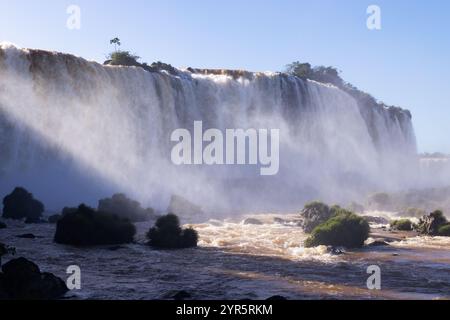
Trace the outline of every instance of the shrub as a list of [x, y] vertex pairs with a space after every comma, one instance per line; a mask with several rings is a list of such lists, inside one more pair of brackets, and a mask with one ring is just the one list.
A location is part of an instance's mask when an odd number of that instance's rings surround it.
[[27, 223], [37, 223], [41, 221], [42, 214], [44, 211], [44, 205], [39, 201], [34, 199], [33, 195], [23, 188], [17, 187], [10, 195], [6, 196], [3, 200], [3, 217], [8, 219], [12, 219], [19, 220], [25, 219]]
[[156, 222], [155, 226], [148, 231], [147, 236], [149, 240], [149, 245], [159, 248], [170, 249], [185, 248], [196, 247], [198, 240], [198, 233], [194, 230], [189, 228], [184, 230], [180, 227], [180, 223], [178, 217], [175, 215], [170, 213], [168, 215], [160, 217]]
[[440, 226], [438, 230], [438, 234], [439, 236], [443, 236], [450, 237], [450, 224], [448, 224]]
[[121, 66], [141, 66], [141, 64], [137, 61], [141, 58], [139, 56], [132, 54], [128, 51], [119, 51], [121, 50], [113, 52], [109, 55], [109, 59], [108, 64], [112, 65]]
[[312, 247], [320, 245], [341, 246], [352, 248], [363, 246], [365, 241], [369, 237], [370, 227], [367, 221], [351, 212], [343, 209], [339, 209], [334, 216], [314, 229], [310, 237], [306, 240], [305, 245], [307, 247]]
[[152, 208], [144, 209], [142, 208], [140, 203], [136, 201], [132, 200], [128, 198], [123, 194], [115, 194], [110, 198], [104, 199], [99, 201], [98, 209], [99, 211], [111, 213], [123, 218], [126, 218], [133, 222], [141, 222], [149, 220], [154, 215], [154, 211]]
[[78, 209], [65, 209], [65, 213], [58, 222], [54, 239], [56, 243], [78, 246], [105, 245], [112, 245], [132, 242], [136, 231], [135, 226], [128, 220], [109, 213], [100, 212], [81, 204]]
[[421, 218], [417, 226], [417, 230], [422, 234], [429, 235], [433, 236], [438, 235], [440, 227], [447, 224], [447, 220], [442, 211], [440, 210], [436, 210], [428, 215]]
[[404, 231], [411, 231], [413, 226], [412, 222], [408, 219], [402, 219], [398, 220], [393, 220], [390, 224], [391, 228], [395, 230]]

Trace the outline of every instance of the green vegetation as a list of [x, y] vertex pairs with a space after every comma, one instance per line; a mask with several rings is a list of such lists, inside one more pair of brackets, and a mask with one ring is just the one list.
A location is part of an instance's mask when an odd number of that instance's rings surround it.
[[450, 237], [450, 223], [448, 224], [447, 224], [440, 226], [438, 230], [438, 234], [439, 236], [443, 236]]
[[77, 208], [68, 208], [64, 209], [62, 217], [58, 220], [54, 239], [56, 243], [78, 246], [109, 245], [128, 243], [132, 242], [136, 231], [135, 226], [127, 219], [123, 219], [113, 214], [96, 211], [84, 205], [81, 205]]
[[448, 221], [441, 210], [437, 210], [422, 218], [421, 218], [417, 226], [417, 230], [422, 234], [434, 236], [437, 236], [441, 234], [441, 231], [446, 234], [447, 230], [447, 225], [449, 225]]
[[193, 229], [189, 228], [183, 230], [180, 226], [179, 218], [175, 215], [170, 213], [168, 215], [160, 217], [156, 222], [155, 226], [148, 231], [147, 236], [150, 245], [157, 248], [166, 249], [177, 249], [195, 247], [197, 246], [198, 238], [198, 233]]
[[305, 245], [307, 247], [312, 247], [320, 245], [341, 246], [352, 248], [362, 247], [369, 236], [370, 227], [367, 221], [353, 213], [344, 209], [335, 207], [335, 212], [333, 216], [325, 222], [316, 227], [312, 232], [311, 236], [306, 240]]
[[393, 220], [390, 224], [391, 228], [395, 230], [404, 231], [411, 231], [413, 230], [413, 226], [412, 222], [408, 219], [401, 219], [399, 220]]

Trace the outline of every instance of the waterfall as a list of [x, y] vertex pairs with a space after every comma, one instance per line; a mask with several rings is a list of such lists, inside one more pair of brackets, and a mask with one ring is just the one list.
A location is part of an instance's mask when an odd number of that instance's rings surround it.
[[[179, 194], [213, 211], [297, 208], [304, 201], [318, 198], [342, 203], [370, 191], [401, 187], [411, 182], [411, 168], [415, 165], [416, 155], [415, 138], [410, 117], [406, 111], [395, 111], [362, 105], [345, 92], [335, 87], [278, 73], [248, 73], [238, 76], [225, 72], [221, 74], [179, 71], [174, 75], [164, 71], [149, 72], [137, 67], [121, 67], [105, 66], [70, 55], [36, 50], [27, 50], [4, 44], [0, 48], [0, 195], [4, 197], [14, 186], [23, 185], [54, 210], [84, 202], [94, 204], [98, 198], [116, 192], [124, 192], [146, 204], [164, 208], [172, 194]], [[192, 129], [195, 120], [202, 120], [204, 128], [249, 128], [280, 129], [280, 172], [272, 177], [260, 177], [257, 168], [249, 166], [174, 166], [170, 160], [170, 133], [177, 128]]]

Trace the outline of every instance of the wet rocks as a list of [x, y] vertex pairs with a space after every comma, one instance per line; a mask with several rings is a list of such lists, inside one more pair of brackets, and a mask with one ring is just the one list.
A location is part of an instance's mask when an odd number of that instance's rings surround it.
[[387, 246], [391, 245], [387, 242], [383, 240], [379, 239], [377, 240], [375, 240], [367, 244], [368, 247], [375, 247]]
[[3, 295], [6, 299], [19, 300], [48, 300], [61, 298], [69, 290], [63, 280], [50, 273], [42, 273], [37, 265], [30, 261], [24, 258], [19, 258], [10, 261], [2, 267], [2, 273], [0, 273], [0, 296]]
[[33, 234], [29, 233], [26, 234], [24, 234], [16, 236], [17, 238], [26, 239], [35, 239], [38, 237]]
[[367, 222], [377, 224], [388, 224], [389, 222], [389, 220], [383, 217], [373, 216], [363, 216], [363, 217]]
[[284, 301], [289, 300], [283, 296], [279, 295], [275, 295], [273, 296], [272, 296], [266, 299], [266, 301]]
[[246, 218], [248, 219], [244, 220], [244, 225], [263, 225], [263, 222], [257, 219], [253, 218]]
[[34, 199], [33, 195], [23, 188], [17, 186], [14, 191], [3, 199], [3, 218], [9, 219], [20, 220], [25, 219], [25, 223], [38, 223], [42, 222], [41, 220], [42, 214], [44, 211], [44, 205], [39, 201]]
[[192, 296], [189, 292], [183, 290], [179, 291], [170, 297], [173, 299], [179, 301], [189, 299], [193, 298], [192, 297]]
[[302, 219], [301, 225], [306, 233], [311, 233], [314, 228], [327, 221], [334, 213], [329, 206], [321, 202], [313, 202], [306, 204], [301, 214], [303, 221]]

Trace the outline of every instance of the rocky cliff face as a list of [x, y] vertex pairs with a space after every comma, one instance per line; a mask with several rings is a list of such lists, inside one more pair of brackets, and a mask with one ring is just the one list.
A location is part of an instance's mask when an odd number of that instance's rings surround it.
[[[278, 73], [252, 73], [241, 71], [190, 69], [173, 73], [155, 70], [150, 72], [138, 67], [105, 66], [69, 55], [36, 50], [25, 50], [3, 45], [0, 50], [0, 175], [3, 182], [0, 188], [0, 195], [20, 183], [55, 208], [83, 201], [89, 202], [116, 192], [125, 192], [141, 201], [166, 208], [172, 194], [182, 195], [205, 208], [223, 209], [261, 207], [269, 210], [296, 206], [304, 200], [315, 198], [343, 201], [361, 193], [381, 188], [393, 188], [408, 185], [416, 157], [415, 137], [409, 112], [355, 100], [351, 95], [335, 87]], [[249, 128], [280, 129], [280, 173], [273, 177], [260, 177], [255, 166], [215, 166], [175, 167], [170, 160], [170, 133], [177, 128], [191, 129], [195, 120], [202, 120], [205, 129]]]

